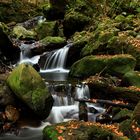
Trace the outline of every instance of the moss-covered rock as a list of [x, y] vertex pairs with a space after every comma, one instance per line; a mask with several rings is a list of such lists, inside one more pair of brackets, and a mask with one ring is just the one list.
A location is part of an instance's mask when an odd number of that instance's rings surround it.
[[30, 38], [31, 39], [35, 39], [37, 35], [34, 31], [26, 30], [24, 27], [20, 26], [15, 26], [13, 29], [12, 35], [18, 39], [25, 39]]
[[48, 22], [43, 22], [39, 24], [38, 25], [35, 30], [37, 34], [38, 39], [40, 40], [46, 37], [47, 36], [57, 36], [58, 32], [58, 25], [56, 21], [52, 21]]
[[121, 109], [118, 113], [113, 116], [112, 121], [117, 122], [121, 122], [127, 119], [131, 119], [132, 115], [133, 115], [133, 111], [129, 110], [125, 108], [123, 109]]
[[139, 70], [140, 68], [140, 49], [139, 51], [140, 44], [140, 40], [131, 36], [127, 35], [129, 34], [129, 32], [125, 32], [125, 34], [123, 31], [122, 35], [120, 32], [120, 36], [115, 36], [111, 38], [108, 42], [107, 48], [108, 52], [108, 53], [113, 54], [117, 54], [115, 53], [119, 54], [126, 53], [131, 55], [137, 60], [136, 63], [136, 69]]
[[52, 97], [48, 91], [47, 87], [46, 87], [45, 83], [42, 79], [40, 75], [36, 72], [33, 67], [27, 64], [20, 64], [19, 66], [14, 69], [8, 78], [7, 81], [8, 84], [17, 97], [23, 102], [32, 110], [41, 118], [45, 119], [49, 114], [53, 104], [53, 100]]
[[[102, 139], [107, 140], [105, 139], [120, 140], [130, 140], [126, 137], [124, 137], [122, 133], [118, 133], [117, 135], [117, 128], [114, 127], [116, 126], [110, 126], [102, 125], [98, 123], [89, 122], [71, 121], [69, 122], [67, 122], [55, 125], [45, 127], [43, 131], [44, 140], [55, 140], [59, 139], [76, 140], [86, 140], [95, 139], [97, 140]], [[113, 128], [116, 129], [116, 133], [115, 130], [113, 133]]]
[[46, 49], [47, 51], [47, 47], [49, 50], [49, 46], [50, 47], [54, 48], [51, 50], [62, 47], [66, 44], [66, 39], [61, 37], [56, 37], [48, 36], [43, 39], [39, 41]]
[[5, 23], [13, 22], [14, 21], [18, 23], [18, 22], [22, 22], [30, 18], [41, 14], [41, 12], [39, 11], [37, 11], [37, 7], [35, 5], [28, 3], [23, 2], [25, 1], [17, 0], [13, 0], [15, 1], [7, 2], [8, 1], [4, 2], [0, 2], [0, 21], [1, 21]]
[[126, 86], [135, 86], [140, 88], [140, 72], [136, 71], [130, 71], [126, 73], [125, 74], [123, 77], [123, 81]]
[[134, 70], [136, 62], [134, 58], [130, 55], [125, 54], [123, 55], [113, 55], [115, 56], [107, 55], [103, 55], [93, 56], [93, 55], [85, 57], [78, 61], [73, 64], [70, 70], [70, 76], [75, 77], [87, 77], [93, 75], [94, 75], [101, 72], [108, 73], [112, 75], [121, 76], [127, 72], [133, 70]]
[[117, 23], [113, 22], [115, 21], [108, 18], [104, 18], [106, 19], [102, 19], [97, 23], [95, 24], [98, 24], [97, 27], [96, 26], [94, 30], [93, 28], [92, 35], [91, 33], [89, 40], [88, 38], [88, 42], [82, 50], [81, 53], [82, 56], [93, 54], [105, 54], [107, 51], [106, 47], [108, 43], [109, 40], [114, 36], [118, 35], [119, 29], [117, 29]]

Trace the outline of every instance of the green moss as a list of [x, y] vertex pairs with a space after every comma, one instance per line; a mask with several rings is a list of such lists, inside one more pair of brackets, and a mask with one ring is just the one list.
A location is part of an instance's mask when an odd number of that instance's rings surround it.
[[135, 66], [135, 60], [132, 56], [128, 55], [120, 55], [110, 56], [103, 55], [99, 56], [89, 56], [85, 57], [78, 61], [73, 64], [70, 70], [70, 75], [73, 76], [78, 77], [87, 77], [93, 75], [97, 74], [95, 73], [100, 73], [102, 71], [109, 74], [114, 75], [120, 76], [129, 71], [133, 70]]
[[119, 22], [124, 22], [125, 20], [125, 16], [121, 15], [117, 15], [115, 18], [116, 21]]
[[57, 45], [61, 44], [65, 44], [66, 40], [67, 39], [60, 37], [56, 37], [48, 36], [44, 38], [45, 39], [40, 40], [40, 43], [45, 44], [43, 45], [52, 44], [50, 43], [55, 44], [59, 44]]
[[[90, 125], [87, 125], [86, 122], [74, 121], [76, 122], [67, 122], [55, 125], [45, 127], [43, 131], [43, 136], [44, 140], [53, 140], [58, 139], [58, 137], [66, 139], [75, 140], [91, 140], [89, 139], [105, 140], [109, 139], [116, 140], [130, 140], [126, 137], [120, 136], [118, 136], [112, 131], [106, 128], [99, 125], [95, 125], [97, 124], [95, 123], [90, 122]], [[74, 124], [73, 123], [78, 125], [73, 125], [78, 127], [76, 128], [70, 128], [72, 127], [71, 124]], [[62, 132], [60, 133], [59, 134], [59, 129]]]
[[15, 26], [13, 29], [12, 35], [16, 37], [17, 39], [21, 38], [19, 39], [23, 38], [22, 39], [28, 38], [35, 39], [37, 35], [34, 31], [28, 30], [27, 31], [24, 27], [20, 26]]
[[128, 119], [126, 120], [121, 123], [120, 124], [120, 128], [119, 126], [120, 131], [122, 131], [126, 137], [127, 135], [131, 140], [135, 140], [135, 137], [131, 127], [132, 120], [130, 119]]
[[127, 119], [131, 119], [133, 114], [133, 111], [126, 109], [122, 109], [114, 116], [113, 117], [113, 121], [119, 121], [119, 122]]
[[108, 43], [109, 40], [113, 37], [117, 35], [118, 35], [119, 29], [116, 28], [117, 25], [116, 25], [114, 21], [107, 18], [103, 20], [101, 20], [98, 24], [98, 25], [95, 30], [95, 31], [92, 32], [92, 36], [90, 36], [90, 37], [87, 44], [86, 45], [82, 50], [81, 55], [83, 56], [91, 54], [100, 54], [98, 53], [102, 54], [106, 53], [106, 47]]
[[[19, 66], [14, 69], [8, 78], [7, 81], [8, 84], [17, 97], [32, 109], [36, 114], [42, 118], [46, 118], [51, 109], [52, 105], [52, 100], [51, 96], [46, 87], [45, 83], [42, 79], [40, 75], [32, 68], [33, 67], [27, 64], [20, 64]], [[47, 106], [47, 110], [46, 108]]]
[[58, 30], [58, 26], [56, 21], [51, 21], [53, 22], [43, 22], [37, 25], [37, 28], [36, 26], [35, 30], [37, 34], [38, 39], [40, 40], [46, 37], [47, 36], [56, 36], [58, 33], [57, 34]]
[[5, 23], [14, 22], [12, 21], [18, 22], [22, 22], [32, 17], [39, 15], [41, 15], [41, 12], [37, 11], [37, 7], [29, 3], [22, 2], [21, 0], [15, 0], [9, 3], [2, 3], [1, 1], [0, 6], [0, 21]]
[[129, 86], [133, 86], [140, 87], [140, 72], [136, 71], [129, 71], [131, 72], [127, 72], [123, 77], [123, 81]]

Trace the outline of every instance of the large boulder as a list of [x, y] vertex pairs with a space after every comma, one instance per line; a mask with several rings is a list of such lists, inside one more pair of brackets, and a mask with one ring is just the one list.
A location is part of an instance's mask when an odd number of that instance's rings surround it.
[[93, 75], [95, 75], [97, 73], [109, 73], [110, 75], [121, 76], [125, 74], [126, 72], [134, 70], [136, 62], [135, 58], [134, 58], [130, 55], [124, 54], [120, 54], [122, 55], [101, 55], [93, 56], [95, 55], [87, 56], [78, 61], [73, 64], [70, 70], [70, 76], [75, 77], [80, 77], [82, 78], [87, 77]]
[[32, 110], [37, 114], [37, 116], [41, 118], [41, 119], [45, 119], [49, 114], [53, 104], [53, 99], [48, 90], [44, 82], [41, 77], [37, 72], [31, 65], [25, 64], [20, 64], [19, 66], [14, 69], [8, 78], [7, 81], [8, 84], [17, 97], [23, 102]]

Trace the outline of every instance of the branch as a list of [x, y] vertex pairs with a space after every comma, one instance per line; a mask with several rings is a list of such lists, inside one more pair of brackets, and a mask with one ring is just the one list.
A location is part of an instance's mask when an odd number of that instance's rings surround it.
[[117, 103], [122, 101], [112, 101], [108, 100], [96, 99], [73, 99], [76, 101], [83, 102], [96, 103], [109, 104], [107, 105], [114, 106], [124, 108], [126, 108], [131, 110], [135, 109], [133, 108], [135, 107], [130, 104], [120, 103]]

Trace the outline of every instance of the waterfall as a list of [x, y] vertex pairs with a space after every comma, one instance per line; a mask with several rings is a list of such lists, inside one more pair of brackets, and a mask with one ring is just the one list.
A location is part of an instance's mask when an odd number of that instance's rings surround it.
[[72, 44], [71, 42], [70, 44], [68, 44], [62, 48], [57, 50], [50, 53], [49, 54], [44, 65], [44, 69], [46, 70], [49, 69], [64, 69], [66, 61], [69, 48], [73, 45]]
[[21, 50], [20, 55], [19, 64], [24, 63], [28, 63], [32, 65], [33, 64], [37, 64], [39, 60], [40, 56], [38, 55], [30, 58], [31, 54], [31, 52], [30, 47], [32, 46], [29, 46], [33, 44], [26, 44], [22, 43], [20, 47]]
[[[67, 84], [58, 84], [56, 89], [56, 84], [49, 85], [49, 90], [51, 93], [53, 97], [54, 101], [54, 105], [52, 109], [50, 114], [46, 120], [47, 121], [53, 124], [54, 123], [58, 123], [69, 120], [76, 119], [78, 120], [79, 118], [79, 102], [74, 102], [74, 98], [83, 99], [89, 99], [90, 97], [89, 86], [84, 83], [77, 84], [75, 88], [75, 91], [72, 91], [72, 86], [73, 85], [65, 83]], [[87, 104], [88, 112], [88, 120], [90, 121], [94, 121], [96, 120], [96, 116], [101, 113], [105, 111], [103, 108], [98, 105], [91, 103], [85, 103]], [[96, 110], [96, 115], [94, 112], [90, 112], [90, 110]], [[63, 85], [63, 89], [62, 87]], [[73, 92], [75, 93], [72, 93]]]
[[67, 57], [67, 56], [69, 49], [72, 45], [72, 43], [70, 43], [68, 44], [62, 48], [55, 51], [53, 51], [49, 53], [44, 65], [44, 69], [41, 69], [40, 71], [40, 75], [45, 79], [49, 81], [66, 81], [66, 80], [68, 76], [69, 70], [67, 69], [65, 69], [65, 65]]
[[76, 85], [75, 94], [75, 98], [80, 99], [85, 99], [83, 98], [88, 99], [90, 98], [90, 94], [88, 85], [84, 84], [86, 83], [80, 83], [82, 84], [78, 84]]

